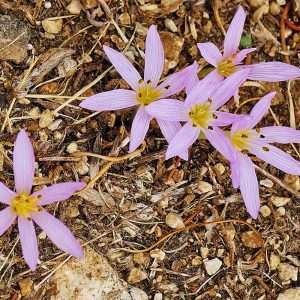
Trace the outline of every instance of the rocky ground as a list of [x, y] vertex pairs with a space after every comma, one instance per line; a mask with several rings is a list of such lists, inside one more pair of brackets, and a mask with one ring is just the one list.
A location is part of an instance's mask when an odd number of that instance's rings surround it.
[[[260, 217], [254, 222], [245, 210], [239, 191], [232, 188], [228, 162], [204, 140], [199, 140], [191, 149], [191, 159], [186, 162], [174, 159], [164, 160], [166, 142], [161, 135], [157, 123], [152, 121], [145, 148], [134, 155], [108, 163], [106, 156], [119, 157], [128, 155], [128, 135], [135, 109], [91, 114], [78, 106], [80, 100], [97, 92], [128, 86], [111, 66], [101, 47], [107, 45], [123, 52], [142, 70], [145, 35], [151, 23], [157, 25], [165, 50], [164, 76], [181, 69], [196, 60], [203, 68], [199, 76], [204, 76], [209, 70], [197, 49], [196, 42], [211, 41], [222, 47], [223, 35], [240, 3], [248, 11], [243, 40], [247, 45], [257, 47], [258, 51], [247, 57], [247, 63], [278, 60], [299, 66], [299, 1], [292, 2], [290, 10], [284, 0], [217, 1], [193, 0], [66, 0], [37, 1], [23, 0], [13, 1], [1, 0], [0, 7], [0, 180], [13, 188], [12, 163], [12, 148], [15, 137], [20, 128], [26, 128], [33, 143], [37, 161], [34, 188], [38, 189], [51, 183], [72, 180], [90, 181], [103, 169], [102, 176], [87, 190], [62, 203], [48, 205], [47, 209], [67, 225], [84, 246], [85, 260], [76, 260], [59, 251], [41, 230], [37, 229], [40, 251], [39, 264], [36, 272], [29, 271], [23, 259], [16, 225], [9, 229], [0, 237], [0, 299], [179, 299], [264, 299], [293, 300], [300, 299], [299, 272], [299, 226], [300, 177], [286, 175], [256, 158], [261, 197]], [[298, 81], [278, 83], [249, 83], [239, 91], [239, 103], [231, 101], [227, 107], [232, 112], [247, 112], [254, 106], [256, 98], [274, 90], [279, 92], [262, 124], [291, 126], [299, 129], [300, 109], [300, 85]], [[299, 145], [286, 145], [281, 148], [299, 159]], [[286, 13], [293, 26], [281, 20]], [[216, 221], [212, 224], [202, 224], [209, 221]]]

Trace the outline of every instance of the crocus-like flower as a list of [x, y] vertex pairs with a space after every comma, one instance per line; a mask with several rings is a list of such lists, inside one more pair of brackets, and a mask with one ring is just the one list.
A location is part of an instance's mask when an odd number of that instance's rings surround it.
[[216, 81], [216, 77], [221, 81], [225, 78], [243, 68], [246, 68], [250, 70], [247, 79], [274, 82], [292, 79], [300, 76], [300, 68], [280, 62], [270, 62], [247, 65], [242, 65], [242, 62], [246, 55], [256, 50], [255, 48], [244, 49], [238, 52], [239, 45], [242, 34], [246, 16], [243, 8], [239, 7], [227, 31], [224, 42], [224, 50], [223, 55], [214, 44], [209, 42], [197, 44], [201, 54], [205, 60], [216, 68], [208, 76]]
[[31, 194], [32, 185], [34, 176], [34, 167], [35, 159], [32, 145], [25, 131], [21, 129], [14, 144], [13, 165], [16, 192], [12, 191], [2, 183], [0, 181], [0, 202], [8, 205], [8, 207], [0, 211], [0, 236], [10, 227], [16, 218], [18, 219], [18, 226], [24, 259], [33, 272], [36, 268], [38, 257], [38, 248], [37, 239], [33, 223], [33, 221], [41, 227], [52, 241], [62, 250], [69, 253], [75, 257], [79, 258], [83, 258], [83, 251], [80, 245], [67, 227], [60, 221], [44, 210], [41, 206], [55, 202], [65, 200], [71, 196], [74, 192], [82, 189], [86, 183], [74, 182], [68, 182], [56, 184], [38, 191]]
[[260, 204], [258, 183], [253, 164], [248, 154], [251, 153], [266, 162], [287, 173], [300, 176], [300, 163], [285, 152], [269, 144], [274, 142], [283, 144], [290, 143], [300, 143], [300, 131], [288, 127], [280, 126], [274, 126], [259, 128], [254, 128], [269, 109], [272, 99], [276, 93], [274, 92], [266, 95], [255, 105], [249, 115], [240, 115], [233, 123], [229, 138], [236, 152], [236, 156], [232, 156], [231, 161], [232, 182], [235, 188], [240, 187], [241, 193], [248, 211], [253, 218], [257, 218]]
[[231, 124], [237, 116], [235, 115], [217, 110], [226, 103], [232, 95], [246, 79], [249, 71], [247, 70], [241, 70], [228, 77], [218, 86], [210, 85], [204, 80], [199, 81], [191, 91], [189, 92], [185, 102], [174, 100], [163, 99], [155, 102], [146, 107], [146, 111], [157, 118], [169, 121], [178, 121], [186, 123], [173, 138], [169, 144], [166, 155], [166, 159], [177, 155], [188, 149], [197, 139], [201, 131], [203, 132], [212, 145], [228, 159], [232, 159], [233, 152], [232, 147], [225, 134], [218, 126], [223, 126]]
[[[164, 50], [158, 32], [153, 24], [149, 29], [146, 37], [144, 79], [140, 75], [134, 67], [124, 55], [106, 46], [103, 49], [113, 65], [126, 82], [131, 86], [132, 90], [119, 89], [100, 93], [92, 96], [87, 99], [80, 104], [81, 107], [91, 110], [99, 111], [116, 110], [139, 105], [139, 107], [132, 124], [129, 151], [132, 152], [142, 143], [148, 130], [150, 121], [153, 117], [144, 110], [149, 104], [161, 99], [167, 98], [181, 91], [185, 86], [185, 69], [172, 75], [160, 84], [158, 84], [163, 71], [164, 59]], [[163, 120], [157, 119], [159, 125], [163, 134], [169, 142], [181, 127], [180, 122], [167, 122]], [[183, 158], [187, 158], [187, 153], [182, 153]]]

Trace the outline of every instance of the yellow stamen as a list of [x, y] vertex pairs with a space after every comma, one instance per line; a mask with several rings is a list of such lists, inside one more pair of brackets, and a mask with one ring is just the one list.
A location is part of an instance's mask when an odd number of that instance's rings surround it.
[[208, 102], [206, 102], [202, 104], [197, 104], [193, 106], [189, 113], [189, 116], [194, 126], [199, 126], [203, 128], [207, 129], [210, 127], [209, 124], [212, 119], [214, 119], [213, 113], [211, 109], [211, 104]]
[[40, 211], [38, 206], [37, 203], [41, 200], [40, 197], [36, 198], [34, 198], [31, 196], [26, 195], [25, 193], [21, 193], [13, 199], [11, 207], [12, 209], [12, 213], [18, 215], [25, 217], [28, 217], [29, 215], [38, 211]]
[[246, 151], [249, 145], [249, 141], [250, 131], [248, 130], [245, 130], [241, 131], [235, 131], [233, 135], [229, 137], [235, 149], [242, 152], [242, 153], [247, 154]]
[[139, 103], [145, 106], [157, 100], [158, 100], [162, 93], [162, 91], [152, 86], [151, 81], [148, 81], [145, 85], [142, 81], [140, 84], [136, 99]]
[[217, 71], [218, 69], [218, 74], [223, 75], [221, 76], [227, 77], [236, 72], [237, 70], [237, 69], [232, 60], [233, 57], [230, 57], [232, 58], [222, 60], [218, 65]]

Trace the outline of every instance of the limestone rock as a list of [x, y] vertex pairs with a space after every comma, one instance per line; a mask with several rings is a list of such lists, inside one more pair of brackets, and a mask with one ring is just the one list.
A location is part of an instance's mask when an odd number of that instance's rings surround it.
[[117, 273], [109, 264], [105, 257], [89, 248], [85, 250], [85, 256], [83, 260], [76, 259], [72, 259], [54, 273], [53, 282], [56, 284], [58, 293], [55, 299], [58, 300], [71, 300], [69, 299], [84, 300], [88, 299], [91, 300], [116, 300], [120, 299], [125, 300], [147, 300], [148, 298], [145, 292], [137, 288], [129, 286], [127, 283], [120, 279]]
[[17, 64], [22, 63], [27, 57], [27, 47], [29, 40], [29, 35], [28, 30], [25, 24], [16, 18], [6, 15], [2, 15], [0, 18], [0, 60], [12, 61]]
[[300, 300], [300, 287], [296, 287], [298, 288], [294, 288], [288, 289], [282, 293], [278, 296], [277, 300]]

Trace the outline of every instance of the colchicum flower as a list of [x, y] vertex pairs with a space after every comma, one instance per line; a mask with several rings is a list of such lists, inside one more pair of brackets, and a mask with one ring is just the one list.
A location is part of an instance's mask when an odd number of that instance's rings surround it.
[[212, 145], [228, 159], [232, 159], [233, 148], [225, 134], [218, 126], [225, 126], [231, 124], [237, 116], [229, 113], [218, 111], [218, 109], [226, 103], [232, 95], [246, 79], [249, 71], [247, 70], [241, 70], [228, 77], [218, 86], [210, 85], [204, 80], [199, 81], [191, 91], [191, 87], [187, 87], [188, 95], [185, 102], [165, 99], [154, 102], [146, 107], [147, 112], [157, 118], [169, 121], [187, 122], [178, 132], [174, 137], [169, 144], [166, 155], [166, 160], [185, 151], [196, 141], [202, 131]]
[[245, 203], [247, 210], [253, 218], [257, 219], [260, 203], [258, 183], [253, 164], [248, 154], [252, 154], [286, 173], [300, 176], [300, 163], [285, 152], [269, 144], [270, 143], [300, 143], [300, 131], [288, 127], [280, 126], [274, 126], [259, 128], [254, 128], [269, 109], [272, 100], [276, 93], [272, 92], [263, 97], [253, 108], [249, 115], [240, 115], [233, 123], [229, 138], [237, 154], [231, 158], [232, 183], [234, 188], [240, 187], [241, 193]]
[[[103, 49], [113, 65], [126, 82], [131, 86], [132, 90], [119, 89], [100, 93], [92, 96], [88, 98], [79, 105], [82, 107], [90, 110], [99, 111], [115, 110], [135, 106], [139, 106], [132, 124], [129, 151], [132, 152], [142, 143], [149, 128], [149, 123], [153, 117], [144, 109], [150, 104], [160, 99], [164, 99], [181, 91], [185, 86], [185, 69], [172, 75], [160, 84], [158, 84], [163, 71], [164, 59], [164, 50], [158, 32], [153, 24], [149, 29], [146, 37], [144, 79], [143, 79], [135, 68], [124, 55], [106, 46]], [[180, 122], [168, 122], [158, 118], [157, 121], [163, 134], [169, 142], [174, 135], [181, 127]], [[187, 153], [182, 153], [183, 158], [187, 158]]]
[[209, 42], [197, 44], [201, 54], [206, 61], [216, 68], [207, 76], [215, 81], [217, 80], [221, 81], [225, 78], [243, 68], [246, 68], [250, 70], [247, 79], [274, 82], [292, 79], [300, 76], [300, 68], [280, 62], [270, 62], [247, 65], [243, 65], [242, 62], [246, 55], [256, 50], [256, 48], [243, 49], [238, 53], [238, 49], [242, 34], [246, 16], [243, 8], [239, 7], [227, 31], [224, 42], [224, 50], [223, 55], [213, 43]]
[[13, 158], [13, 166], [16, 192], [12, 191], [2, 183], [0, 181], [0, 202], [9, 206], [0, 212], [0, 236], [11, 226], [16, 218], [18, 219], [18, 226], [21, 244], [24, 258], [30, 269], [35, 271], [38, 259], [38, 248], [37, 239], [33, 223], [33, 221], [41, 227], [57, 247], [75, 257], [79, 258], [83, 258], [83, 251], [80, 245], [67, 227], [60, 221], [44, 210], [41, 206], [55, 202], [65, 200], [71, 196], [74, 192], [82, 189], [87, 184], [78, 182], [68, 182], [56, 184], [38, 191], [31, 194], [32, 185], [34, 176], [34, 169], [35, 159], [32, 145], [25, 131], [21, 130], [17, 136], [14, 147]]

